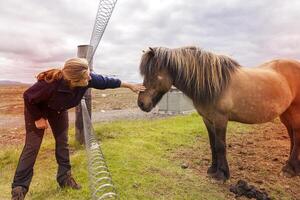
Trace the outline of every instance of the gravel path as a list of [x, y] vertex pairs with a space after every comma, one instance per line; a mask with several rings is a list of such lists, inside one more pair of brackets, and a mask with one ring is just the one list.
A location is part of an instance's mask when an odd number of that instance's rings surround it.
[[[117, 110], [104, 110], [92, 113], [92, 121], [93, 123], [98, 122], [107, 122], [119, 120], [127, 120], [146, 119], [159, 118], [169, 116], [164, 114], [159, 114], [157, 110], [154, 109], [152, 112], [148, 113], [142, 111], [138, 108], [129, 108], [131, 109]], [[3, 129], [20, 128], [24, 126], [24, 116], [22, 115], [16, 115], [12, 116], [8, 115], [2, 115], [0, 118], [0, 127]], [[75, 115], [73, 110], [69, 112], [69, 117], [70, 123], [74, 123], [75, 119]]]
[[[167, 115], [158, 113], [157, 110], [154, 110], [148, 113], [144, 112], [137, 108], [130, 108], [132, 109], [117, 110], [113, 110], [93, 112], [92, 115], [92, 121], [93, 123], [100, 122], [107, 122], [119, 120], [129, 120], [144, 119], [148, 119], [166, 117]], [[74, 113], [71, 113], [69, 114], [70, 122], [74, 122], [75, 121], [75, 117]]]

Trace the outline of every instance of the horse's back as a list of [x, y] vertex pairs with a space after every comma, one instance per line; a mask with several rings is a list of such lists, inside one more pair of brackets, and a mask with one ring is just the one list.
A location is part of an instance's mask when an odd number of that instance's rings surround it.
[[261, 66], [263, 67], [270, 68], [277, 72], [279, 74], [283, 76], [289, 85], [291, 91], [294, 98], [294, 101], [299, 100], [300, 102], [300, 62], [296, 60], [288, 59], [278, 59], [271, 62]]
[[[299, 81], [300, 75], [300, 63], [282, 60], [276, 60], [264, 64], [260, 66], [251, 68], [241, 68], [234, 74], [233, 74], [230, 86], [227, 91], [229, 91], [224, 95], [225, 105], [228, 101], [231, 104], [230, 115], [231, 120], [247, 123], [260, 123], [270, 121], [283, 113], [291, 104], [294, 98], [293, 89], [297, 83], [290, 82], [292, 75], [297, 76]], [[296, 81], [294, 76], [292, 80]]]

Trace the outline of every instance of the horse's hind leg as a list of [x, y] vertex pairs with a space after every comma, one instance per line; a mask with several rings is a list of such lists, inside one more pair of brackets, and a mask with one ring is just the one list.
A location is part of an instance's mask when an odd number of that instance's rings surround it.
[[290, 121], [292, 120], [288, 118], [290, 117], [288, 113], [283, 113], [280, 117], [281, 122], [286, 126], [290, 139], [290, 156], [291, 154], [293, 149], [294, 143], [293, 129], [291, 124]]
[[290, 156], [288, 160], [286, 165], [282, 169], [285, 175], [288, 176], [293, 176], [300, 175], [300, 107], [296, 106], [292, 106], [284, 113], [280, 116], [281, 120], [286, 126], [288, 130], [290, 136], [291, 144]]

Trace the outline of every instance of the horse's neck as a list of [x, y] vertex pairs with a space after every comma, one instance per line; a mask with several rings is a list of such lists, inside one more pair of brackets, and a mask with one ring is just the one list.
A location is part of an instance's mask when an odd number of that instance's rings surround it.
[[[170, 77], [174, 80], [173, 85], [187, 96], [193, 100], [191, 101], [197, 100], [194, 98], [195, 92], [195, 90], [191, 90], [193, 89], [189, 86], [187, 84], [185, 80], [187, 79], [185, 78], [180, 77], [181, 73], [176, 70], [176, 68], [172, 68], [169, 72], [172, 77]], [[200, 103], [199, 101], [198, 104]], [[184, 74], [183, 76], [185, 76]]]
[[195, 97], [195, 92], [196, 88], [192, 88], [189, 86], [187, 86], [183, 79], [179, 79], [177, 76], [177, 79], [172, 79], [177, 81], [174, 81], [173, 85], [184, 94], [192, 100], [194, 104], [196, 104], [200, 106], [207, 106], [207, 103], [202, 101], [199, 98]]
[[182, 81], [183, 80], [178, 80], [176, 81], [175, 81], [173, 85], [187, 96], [191, 98], [192, 100], [192, 94], [189, 94], [188, 90], [187, 92], [187, 88]]

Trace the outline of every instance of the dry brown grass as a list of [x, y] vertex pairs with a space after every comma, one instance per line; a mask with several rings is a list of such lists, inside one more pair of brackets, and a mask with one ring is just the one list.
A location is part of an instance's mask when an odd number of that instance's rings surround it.
[[[130, 90], [123, 88], [119, 88], [117, 89], [97, 90], [93, 89], [92, 92], [93, 100], [92, 104], [95, 111], [106, 110], [117, 110], [121, 109], [134, 108], [138, 106], [136, 104], [137, 94], [132, 93]], [[25, 90], [30, 86], [28, 85], [0, 85], [0, 115], [23, 115], [24, 104], [22, 95]]]

